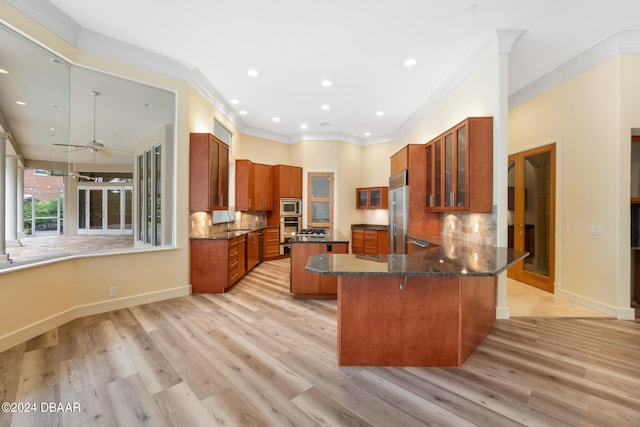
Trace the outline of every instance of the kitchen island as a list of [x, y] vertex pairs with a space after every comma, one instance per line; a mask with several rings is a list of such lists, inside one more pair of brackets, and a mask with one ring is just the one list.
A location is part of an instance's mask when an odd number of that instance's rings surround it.
[[337, 299], [337, 276], [319, 275], [305, 270], [308, 258], [315, 255], [324, 254], [349, 254], [349, 240], [338, 231], [321, 229], [317, 231], [313, 230], [303, 230], [290, 240], [291, 248], [291, 262], [290, 291], [296, 299]]
[[437, 241], [438, 247], [418, 254], [363, 255], [349, 254], [342, 255], [324, 254], [310, 257], [305, 269], [320, 275], [337, 276], [338, 324], [338, 364], [345, 366], [427, 366], [460, 367], [493, 329], [495, 320], [496, 276], [510, 266], [525, 258], [529, 253], [505, 248], [499, 248], [458, 241]]

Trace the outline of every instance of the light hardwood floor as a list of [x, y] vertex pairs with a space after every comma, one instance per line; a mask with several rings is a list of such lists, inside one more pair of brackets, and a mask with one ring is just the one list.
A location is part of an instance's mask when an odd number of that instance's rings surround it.
[[[78, 319], [0, 354], [0, 402], [36, 403], [36, 413], [0, 413], [0, 426], [216, 426], [420, 426], [424, 425], [537, 426], [640, 426], [640, 322], [605, 319], [515, 319], [497, 322], [494, 330], [461, 368], [438, 368], [338, 367], [336, 361], [336, 301], [294, 301], [288, 293], [288, 260], [262, 263], [225, 295], [194, 295]], [[80, 406], [80, 412], [41, 412], [43, 401]]]

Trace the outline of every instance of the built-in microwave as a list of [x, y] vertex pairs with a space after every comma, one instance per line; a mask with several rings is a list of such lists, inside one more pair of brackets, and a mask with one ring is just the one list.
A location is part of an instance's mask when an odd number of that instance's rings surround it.
[[301, 216], [301, 199], [284, 198], [286, 199], [280, 199], [280, 217], [287, 216]]

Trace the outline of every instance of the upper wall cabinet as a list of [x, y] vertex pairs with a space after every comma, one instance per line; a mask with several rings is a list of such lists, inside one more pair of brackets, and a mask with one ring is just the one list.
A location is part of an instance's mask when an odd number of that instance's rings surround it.
[[388, 209], [388, 187], [368, 187], [366, 188], [356, 188], [356, 209]]
[[228, 187], [229, 183], [228, 174], [229, 149], [227, 145], [214, 136], [207, 133], [190, 133], [190, 211], [226, 210], [228, 206]]
[[454, 211], [491, 212], [493, 204], [493, 117], [478, 117], [465, 120], [426, 144], [426, 209], [434, 211]]
[[276, 194], [278, 198], [302, 198], [302, 168], [294, 166], [282, 165], [277, 165], [273, 167], [274, 169], [274, 185], [276, 185]]
[[236, 167], [235, 171], [236, 177], [236, 206], [236, 210], [245, 211], [269, 211], [273, 209], [273, 166], [255, 163], [249, 160], [236, 160]]

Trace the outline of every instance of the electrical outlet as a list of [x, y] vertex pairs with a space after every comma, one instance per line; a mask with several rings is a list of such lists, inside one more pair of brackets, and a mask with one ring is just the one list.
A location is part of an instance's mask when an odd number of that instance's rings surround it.
[[112, 287], [109, 289], [109, 293], [111, 297], [113, 297], [117, 296], [117, 287]]

